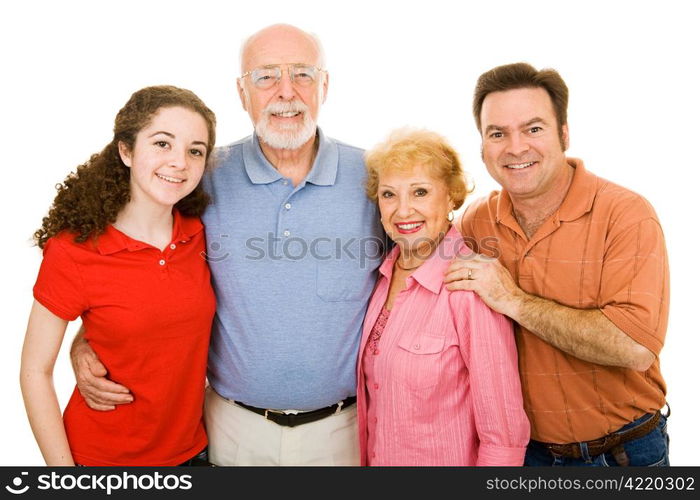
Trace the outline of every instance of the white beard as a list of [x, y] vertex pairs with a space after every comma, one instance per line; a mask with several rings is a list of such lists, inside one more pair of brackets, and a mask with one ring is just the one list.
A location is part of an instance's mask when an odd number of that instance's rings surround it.
[[[296, 101], [276, 102], [269, 105], [263, 110], [262, 115], [255, 127], [256, 132], [261, 141], [265, 142], [270, 148], [292, 150], [299, 149], [311, 139], [316, 134], [316, 124], [309, 114], [307, 106], [301, 102]], [[284, 112], [299, 112], [303, 113], [303, 121], [301, 125], [293, 124], [282, 125], [282, 130], [274, 130], [270, 125], [270, 115]]]

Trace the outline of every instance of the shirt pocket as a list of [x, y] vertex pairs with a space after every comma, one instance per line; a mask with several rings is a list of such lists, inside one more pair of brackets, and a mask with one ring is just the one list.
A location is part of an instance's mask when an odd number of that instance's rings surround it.
[[397, 382], [411, 389], [427, 389], [437, 385], [441, 369], [441, 363], [442, 353], [445, 347], [445, 336], [428, 332], [407, 332], [398, 342], [399, 348], [393, 363], [393, 373]]

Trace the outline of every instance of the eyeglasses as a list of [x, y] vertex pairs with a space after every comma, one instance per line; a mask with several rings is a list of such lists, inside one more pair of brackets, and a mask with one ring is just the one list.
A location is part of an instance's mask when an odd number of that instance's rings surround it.
[[[249, 75], [253, 84], [257, 88], [265, 90], [270, 89], [278, 84], [282, 76], [282, 65], [269, 65], [246, 72], [239, 78], [244, 78]], [[292, 83], [302, 87], [311, 87], [316, 81], [320, 72], [325, 71], [318, 67], [301, 64], [290, 64], [286, 65], [289, 76]]]

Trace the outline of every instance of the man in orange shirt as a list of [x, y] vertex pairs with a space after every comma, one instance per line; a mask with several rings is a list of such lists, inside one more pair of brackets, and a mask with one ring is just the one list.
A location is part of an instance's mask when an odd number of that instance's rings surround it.
[[454, 260], [445, 278], [451, 289], [475, 290], [489, 306], [517, 322], [516, 335], [524, 403], [532, 427], [525, 465], [669, 465], [666, 416], [659, 411], [665, 404], [666, 386], [660, 372], [658, 356], [664, 342], [669, 305], [669, 273], [663, 234], [653, 207], [639, 195], [587, 172], [581, 160], [565, 157], [569, 139], [567, 119], [568, 88], [558, 73], [551, 69], [539, 71], [526, 63], [496, 67], [478, 78], [472, 110], [482, 137], [482, 158], [490, 174], [503, 188], [470, 205], [461, 222], [462, 232], [482, 254], [473, 260]]

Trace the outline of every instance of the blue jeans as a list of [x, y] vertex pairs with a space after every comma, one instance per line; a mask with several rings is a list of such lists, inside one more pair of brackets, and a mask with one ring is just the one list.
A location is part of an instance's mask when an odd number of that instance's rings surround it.
[[[629, 458], [629, 466], [670, 466], [668, 454], [669, 446], [669, 438], [667, 432], [667, 418], [662, 414], [655, 429], [646, 435], [634, 440], [628, 441], [622, 445]], [[524, 466], [567, 466], [612, 467], [619, 466], [610, 452], [586, 458], [573, 458], [553, 456], [545, 446], [535, 441], [531, 441], [528, 445], [524, 462]], [[648, 414], [620, 428], [618, 432], [637, 426], [652, 417], [652, 414]]]

